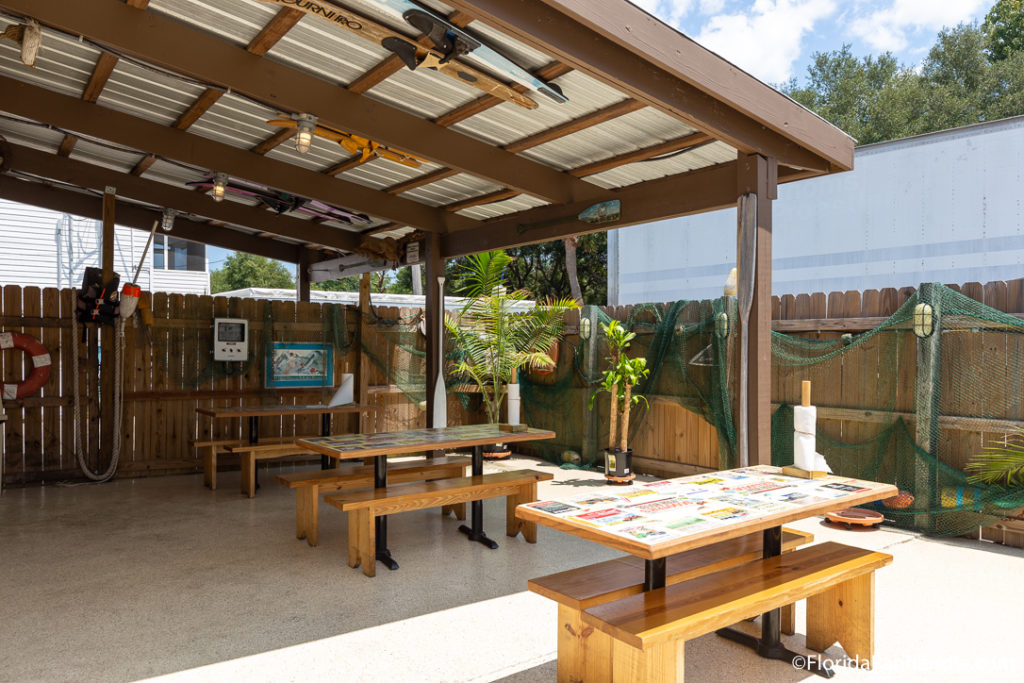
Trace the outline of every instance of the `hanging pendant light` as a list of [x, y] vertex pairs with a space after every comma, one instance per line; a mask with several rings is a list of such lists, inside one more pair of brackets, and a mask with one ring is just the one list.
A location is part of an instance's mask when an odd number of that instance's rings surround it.
[[315, 129], [317, 124], [318, 118], [310, 114], [301, 114], [296, 118], [297, 124], [297, 132], [295, 140], [295, 148], [300, 154], [304, 154], [308, 152], [311, 146]]
[[165, 232], [170, 232], [173, 228], [175, 219], [177, 214], [176, 210], [168, 208], [164, 208], [161, 221], [161, 229]]
[[219, 202], [223, 200], [225, 195], [228, 178], [227, 173], [219, 172], [214, 175], [212, 192], [212, 196], [215, 201]]

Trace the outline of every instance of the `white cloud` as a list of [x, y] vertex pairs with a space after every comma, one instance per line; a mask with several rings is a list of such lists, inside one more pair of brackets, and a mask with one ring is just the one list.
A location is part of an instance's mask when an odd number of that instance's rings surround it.
[[[640, 7], [665, 22], [678, 27], [682, 20], [690, 12], [695, 0], [629, 0], [634, 4]], [[705, 3], [717, 3], [724, 2], [724, 0], [701, 0], [702, 7]]]
[[[786, 81], [791, 77], [794, 63], [801, 55], [803, 37], [821, 20], [832, 15], [836, 10], [835, 0], [755, 0], [752, 8], [743, 13], [719, 14], [710, 19], [695, 38], [697, 42], [767, 82], [776, 83]], [[715, 4], [715, 0], [710, 0], [709, 5]]]
[[968, 21], [978, 12], [988, 7], [993, 0], [891, 0], [886, 7], [872, 11], [854, 20], [850, 26], [851, 32], [878, 50], [902, 51], [908, 47], [910, 34], [921, 31], [929, 32], [928, 39], [934, 39], [934, 33], [946, 26], [951, 27], [963, 21]]

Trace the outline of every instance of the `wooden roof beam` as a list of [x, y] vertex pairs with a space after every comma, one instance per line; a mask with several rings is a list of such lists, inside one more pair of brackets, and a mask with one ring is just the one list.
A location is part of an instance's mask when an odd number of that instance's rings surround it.
[[[500, 98], [490, 95], [484, 95], [478, 98], [434, 119], [436, 124], [445, 128], [453, 125], [500, 104], [505, 101]], [[553, 80], [572, 71], [572, 68], [555, 61], [535, 71], [534, 75], [542, 81], [548, 81]], [[529, 88], [518, 83], [510, 86], [522, 95], [528, 92]]]
[[743, 152], [755, 152], [790, 166], [826, 172], [853, 168], [853, 141], [846, 134], [625, 0], [445, 0], [448, 5], [465, 12], [554, 58], [729, 144]]
[[363, 239], [358, 233], [326, 226], [312, 224], [308, 221], [288, 216], [277, 216], [261, 207], [252, 207], [232, 201], [215, 202], [205, 195], [75, 160], [67, 159], [19, 145], [11, 145], [11, 168], [40, 177], [51, 179], [79, 187], [101, 190], [107, 186], [116, 187], [119, 196], [158, 206], [169, 207], [177, 210], [306, 242], [314, 241], [319, 244], [347, 251], [354, 250]]
[[556, 203], [589, 198], [599, 193], [599, 188], [543, 164], [504, 151], [484, 142], [458, 133], [381, 102], [373, 101], [345, 90], [308, 73], [274, 61], [260, 59], [215, 36], [154, 13], [139, 13], [117, 0], [79, 0], [73, 4], [57, 0], [0, 0], [0, 6], [21, 15], [34, 17], [43, 24], [75, 35], [81, 35], [154, 64], [206, 82], [227, 86], [272, 107], [317, 114], [323, 124], [357, 134], [490, 181]]
[[[175, 221], [172, 236], [207, 245], [240, 251], [294, 263], [298, 261], [300, 246], [277, 241], [256, 238], [240, 231], [221, 227], [185, 216], [178, 216]], [[102, 216], [101, 198], [72, 190], [50, 187], [40, 183], [22, 181], [6, 176], [0, 176], [0, 198], [40, 207], [85, 218], [100, 220]], [[148, 232], [155, 221], [161, 220], [161, 211], [145, 208], [130, 202], [118, 201], [116, 205], [117, 224]]]
[[[508, 144], [503, 147], [506, 151], [517, 153], [566, 136], [636, 111], [647, 106], [634, 100], [627, 99], [547, 129]], [[390, 194], [397, 194], [456, 175], [459, 171], [449, 168], [442, 168], [422, 176], [399, 183], [385, 190]], [[522, 193], [517, 191], [513, 191], [504, 198]]]
[[10, 113], [92, 137], [109, 141], [146, 153], [178, 161], [205, 169], [219, 171], [297, 195], [335, 204], [428, 231], [443, 232], [448, 222], [455, 218], [438, 209], [340, 179], [334, 178], [284, 162], [257, 155], [251, 152], [103, 107], [9, 78], [0, 76], [0, 90], [5, 93], [4, 109]]
[[441, 253], [447, 259], [493, 249], [502, 249], [553, 240], [568, 236], [603, 231], [661, 219], [699, 213], [734, 206], [737, 201], [737, 162], [730, 162], [635, 185], [605, 194], [602, 200], [621, 200], [621, 219], [611, 224], [591, 225], [578, 220], [576, 216], [590, 205], [586, 202], [577, 202], [569, 205], [540, 207], [485, 222], [484, 227], [469, 231], [449, 233], [441, 237]]

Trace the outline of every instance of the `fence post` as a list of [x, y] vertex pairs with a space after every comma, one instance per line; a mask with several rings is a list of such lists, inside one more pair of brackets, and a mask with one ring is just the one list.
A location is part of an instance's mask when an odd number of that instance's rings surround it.
[[[584, 384], [584, 399], [582, 405], [583, 413], [583, 440], [581, 454], [583, 463], [598, 462], [599, 449], [598, 444], [598, 420], [594, 411], [589, 409], [589, 398], [590, 386]], [[597, 342], [599, 337], [598, 318], [598, 306], [589, 305], [584, 307], [580, 320], [580, 325], [582, 329], [584, 319], [588, 321], [589, 337], [585, 339], [583, 369], [584, 375], [587, 380], [595, 376], [597, 365]]]
[[[939, 402], [941, 394], [940, 374], [942, 321], [941, 291], [937, 283], [922, 283], [918, 292], [918, 302], [932, 305], [932, 332], [928, 337], [917, 339], [917, 372], [915, 392], [916, 433], [915, 439], [919, 447], [927, 452], [932, 459], [926, 468], [914, 467], [915, 495], [923, 508], [930, 510], [936, 501], [936, 481], [937, 475]], [[915, 515], [914, 524], [916, 528], [931, 530], [934, 526], [934, 514]]]

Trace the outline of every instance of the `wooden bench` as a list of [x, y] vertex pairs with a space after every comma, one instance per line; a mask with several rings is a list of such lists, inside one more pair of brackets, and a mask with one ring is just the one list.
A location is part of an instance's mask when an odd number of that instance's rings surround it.
[[[217, 455], [230, 453], [230, 448], [248, 445], [248, 441], [244, 439], [233, 438], [231, 439], [201, 440], [194, 440], [190, 442], [191, 446], [200, 450], [203, 459], [204, 485], [212, 490], [216, 490], [217, 480]], [[286, 436], [282, 437], [262, 437], [260, 444], [268, 444], [294, 443], [296, 440], [309, 437], [297, 436]]]
[[[374, 485], [374, 466], [360, 466], [280, 474], [275, 477], [278, 482], [296, 491], [296, 534], [298, 539], [305, 538], [310, 546], [318, 546], [318, 502], [321, 493], [370, 487]], [[388, 464], [388, 483], [401, 483], [464, 476], [472, 460], [466, 457], [446, 456], [432, 459], [423, 459]], [[453, 511], [459, 519], [465, 519], [465, 503], [443, 507], [443, 514]]]
[[[627, 556], [529, 580], [528, 589], [558, 603], [557, 640], [557, 681], [565, 683], [573, 681], [611, 680], [611, 642], [607, 635], [583, 625], [582, 614], [585, 609], [642, 593], [645, 567], [643, 559], [633, 556]], [[763, 533], [759, 532], [691, 550], [668, 557], [666, 565], [666, 585], [673, 585], [689, 579], [761, 559]], [[782, 551], [787, 552], [814, 541], [813, 534], [785, 528], [782, 535]], [[792, 634], [795, 629], [795, 609], [792, 603], [782, 608], [782, 632]]]
[[870, 664], [874, 643], [874, 571], [891, 563], [893, 556], [829, 542], [683, 581], [664, 588], [635, 595], [583, 610], [583, 623], [611, 636], [612, 681], [644, 682], [683, 681], [685, 640], [692, 639], [807, 597], [807, 648], [822, 651], [838, 640], [850, 658]]
[[229, 453], [239, 455], [241, 473], [241, 492], [251, 499], [255, 496], [256, 487], [255, 474], [257, 461], [301, 455], [317, 455], [315, 452], [290, 440], [289, 442], [271, 443], [245, 444], [238, 446], [229, 446], [224, 449]]
[[375, 575], [376, 559], [375, 518], [378, 516], [506, 496], [506, 534], [512, 538], [521, 532], [528, 543], [536, 543], [536, 524], [519, 520], [515, 515], [516, 505], [536, 501], [537, 482], [553, 479], [553, 474], [528, 470], [513, 471], [394, 486], [325, 496], [325, 502], [348, 513], [348, 565], [354, 568], [362, 565], [363, 573], [371, 578]]

